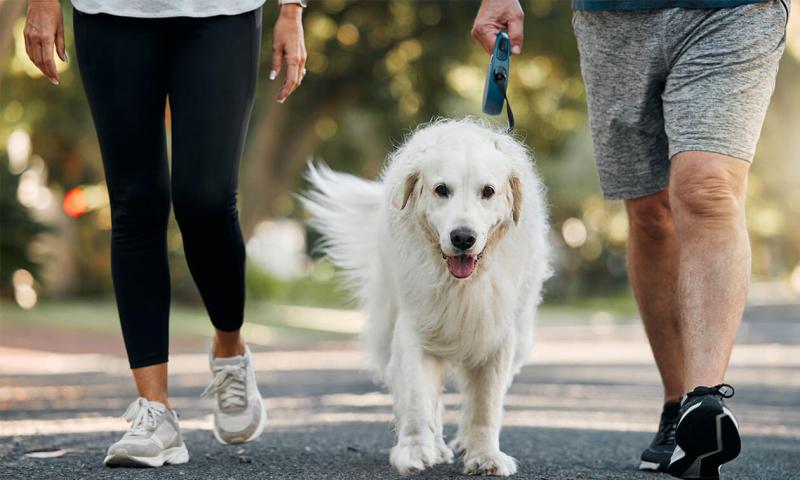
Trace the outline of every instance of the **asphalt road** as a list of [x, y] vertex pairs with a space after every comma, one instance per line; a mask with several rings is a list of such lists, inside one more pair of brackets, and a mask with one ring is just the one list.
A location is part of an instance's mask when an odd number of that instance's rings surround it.
[[[299, 350], [281, 351], [264, 348], [254, 357], [270, 416], [270, 426], [260, 440], [242, 447], [217, 445], [210, 431], [210, 402], [198, 397], [208, 379], [203, 354], [182, 353], [171, 358], [173, 406], [180, 412], [191, 459], [189, 464], [158, 469], [106, 469], [101, 464], [106, 447], [120, 436], [127, 425], [118, 417], [135, 395], [122, 360], [111, 355], [95, 356], [0, 347], [0, 479], [114, 478], [127, 479], [241, 479], [262, 478], [299, 479], [400, 479], [387, 462], [394, 437], [391, 427], [391, 398], [360, 369], [361, 355], [352, 343], [325, 343]], [[541, 327], [533, 360], [517, 378], [508, 396], [501, 448], [520, 461], [518, 479], [665, 479], [669, 476], [637, 472], [638, 454], [649, 441], [658, 420], [660, 397], [657, 374], [639, 326], [613, 326]], [[744, 431], [742, 456], [723, 468], [723, 479], [800, 479], [800, 319], [794, 309], [786, 315], [769, 311], [750, 313], [733, 358], [728, 380], [738, 388], [730, 403]], [[416, 478], [459, 478], [462, 464], [458, 461], [425, 471]], [[446, 394], [448, 434], [453, 435], [458, 397], [454, 391]], [[63, 454], [54, 458], [30, 458], [29, 453], [62, 450]]]

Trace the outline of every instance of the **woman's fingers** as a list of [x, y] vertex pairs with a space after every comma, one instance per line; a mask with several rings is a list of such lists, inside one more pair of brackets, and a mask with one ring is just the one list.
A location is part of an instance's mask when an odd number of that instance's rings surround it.
[[23, 35], [25, 47], [25, 51], [31, 61], [33, 61], [32, 47], [32, 43], [26, 31]]
[[31, 60], [52, 83], [58, 85], [60, 77], [56, 67], [53, 53], [54, 47], [58, 49], [58, 56], [66, 62], [66, 56], [61, 8], [58, 0], [42, 0], [35, 2], [29, 2], [24, 32], [26, 52]]
[[56, 51], [60, 59], [64, 62], [68, 62], [68, 58], [66, 52], [65, 40], [64, 33], [63, 22], [56, 32], [55, 41]]
[[281, 12], [274, 28], [273, 35], [273, 67], [269, 78], [274, 79], [280, 70], [281, 64], [285, 62], [285, 77], [277, 96], [277, 101], [282, 104], [302, 81], [305, 69], [306, 52], [304, 42], [304, 36], [302, 24], [302, 7], [295, 4], [284, 4], [281, 8]]
[[302, 81], [305, 74], [305, 63], [301, 56], [298, 62], [298, 67], [296, 71], [295, 90], [300, 85]]
[[283, 50], [282, 46], [278, 45], [273, 45], [272, 61], [272, 65], [269, 77], [271, 81], [277, 77], [281, 70], [281, 66], [283, 57]]
[[37, 41], [32, 39], [30, 49], [31, 49], [30, 56], [31, 61], [42, 71], [42, 61], [41, 44]]
[[50, 39], [40, 44], [42, 64], [40, 68], [43, 72], [54, 85], [59, 85], [60, 77], [56, 67], [53, 54], [54, 48], [54, 39]]
[[282, 104], [300, 84], [306, 72], [305, 65], [307, 55], [304, 46], [301, 44], [294, 46], [286, 51], [285, 57], [286, 69], [286, 76], [283, 84], [278, 94], [277, 101]]
[[278, 94], [277, 99], [278, 103], [283, 103], [290, 94], [295, 90], [299, 83], [302, 74], [301, 71], [302, 68], [299, 56], [292, 54], [286, 54], [286, 73], [284, 82]]

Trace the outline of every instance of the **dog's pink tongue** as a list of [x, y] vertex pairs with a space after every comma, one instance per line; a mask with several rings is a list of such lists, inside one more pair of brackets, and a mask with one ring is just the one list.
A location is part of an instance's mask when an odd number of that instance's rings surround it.
[[458, 278], [465, 278], [472, 274], [477, 261], [477, 256], [460, 255], [456, 256], [448, 257], [447, 262], [449, 270], [454, 277]]

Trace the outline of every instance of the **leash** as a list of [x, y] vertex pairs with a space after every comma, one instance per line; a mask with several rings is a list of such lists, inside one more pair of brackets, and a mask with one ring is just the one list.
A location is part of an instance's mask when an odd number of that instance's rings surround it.
[[508, 127], [507, 131], [510, 132], [514, 129], [515, 121], [508, 97], [507, 90], [508, 85], [511, 53], [510, 52], [510, 39], [506, 33], [502, 32], [497, 34], [494, 50], [491, 56], [487, 74], [483, 97], [483, 112], [490, 115], [498, 115], [502, 113], [503, 106], [505, 105], [508, 119]]
[[506, 83], [507, 77], [504, 71], [495, 72], [495, 81], [502, 92], [506, 109], [508, 125], [507, 131], [509, 132], [513, 131], [515, 125], [515, 121], [512, 109], [508, 98], [507, 93]]

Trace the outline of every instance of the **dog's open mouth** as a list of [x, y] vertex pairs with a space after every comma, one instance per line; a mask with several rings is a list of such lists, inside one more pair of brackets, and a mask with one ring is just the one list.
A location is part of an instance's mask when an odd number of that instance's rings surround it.
[[450, 272], [454, 277], [461, 279], [469, 277], [473, 272], [478, 260], [478, 255], [458, 255], [456, 256], [452, 256], [446, 257], [447, 265]]

